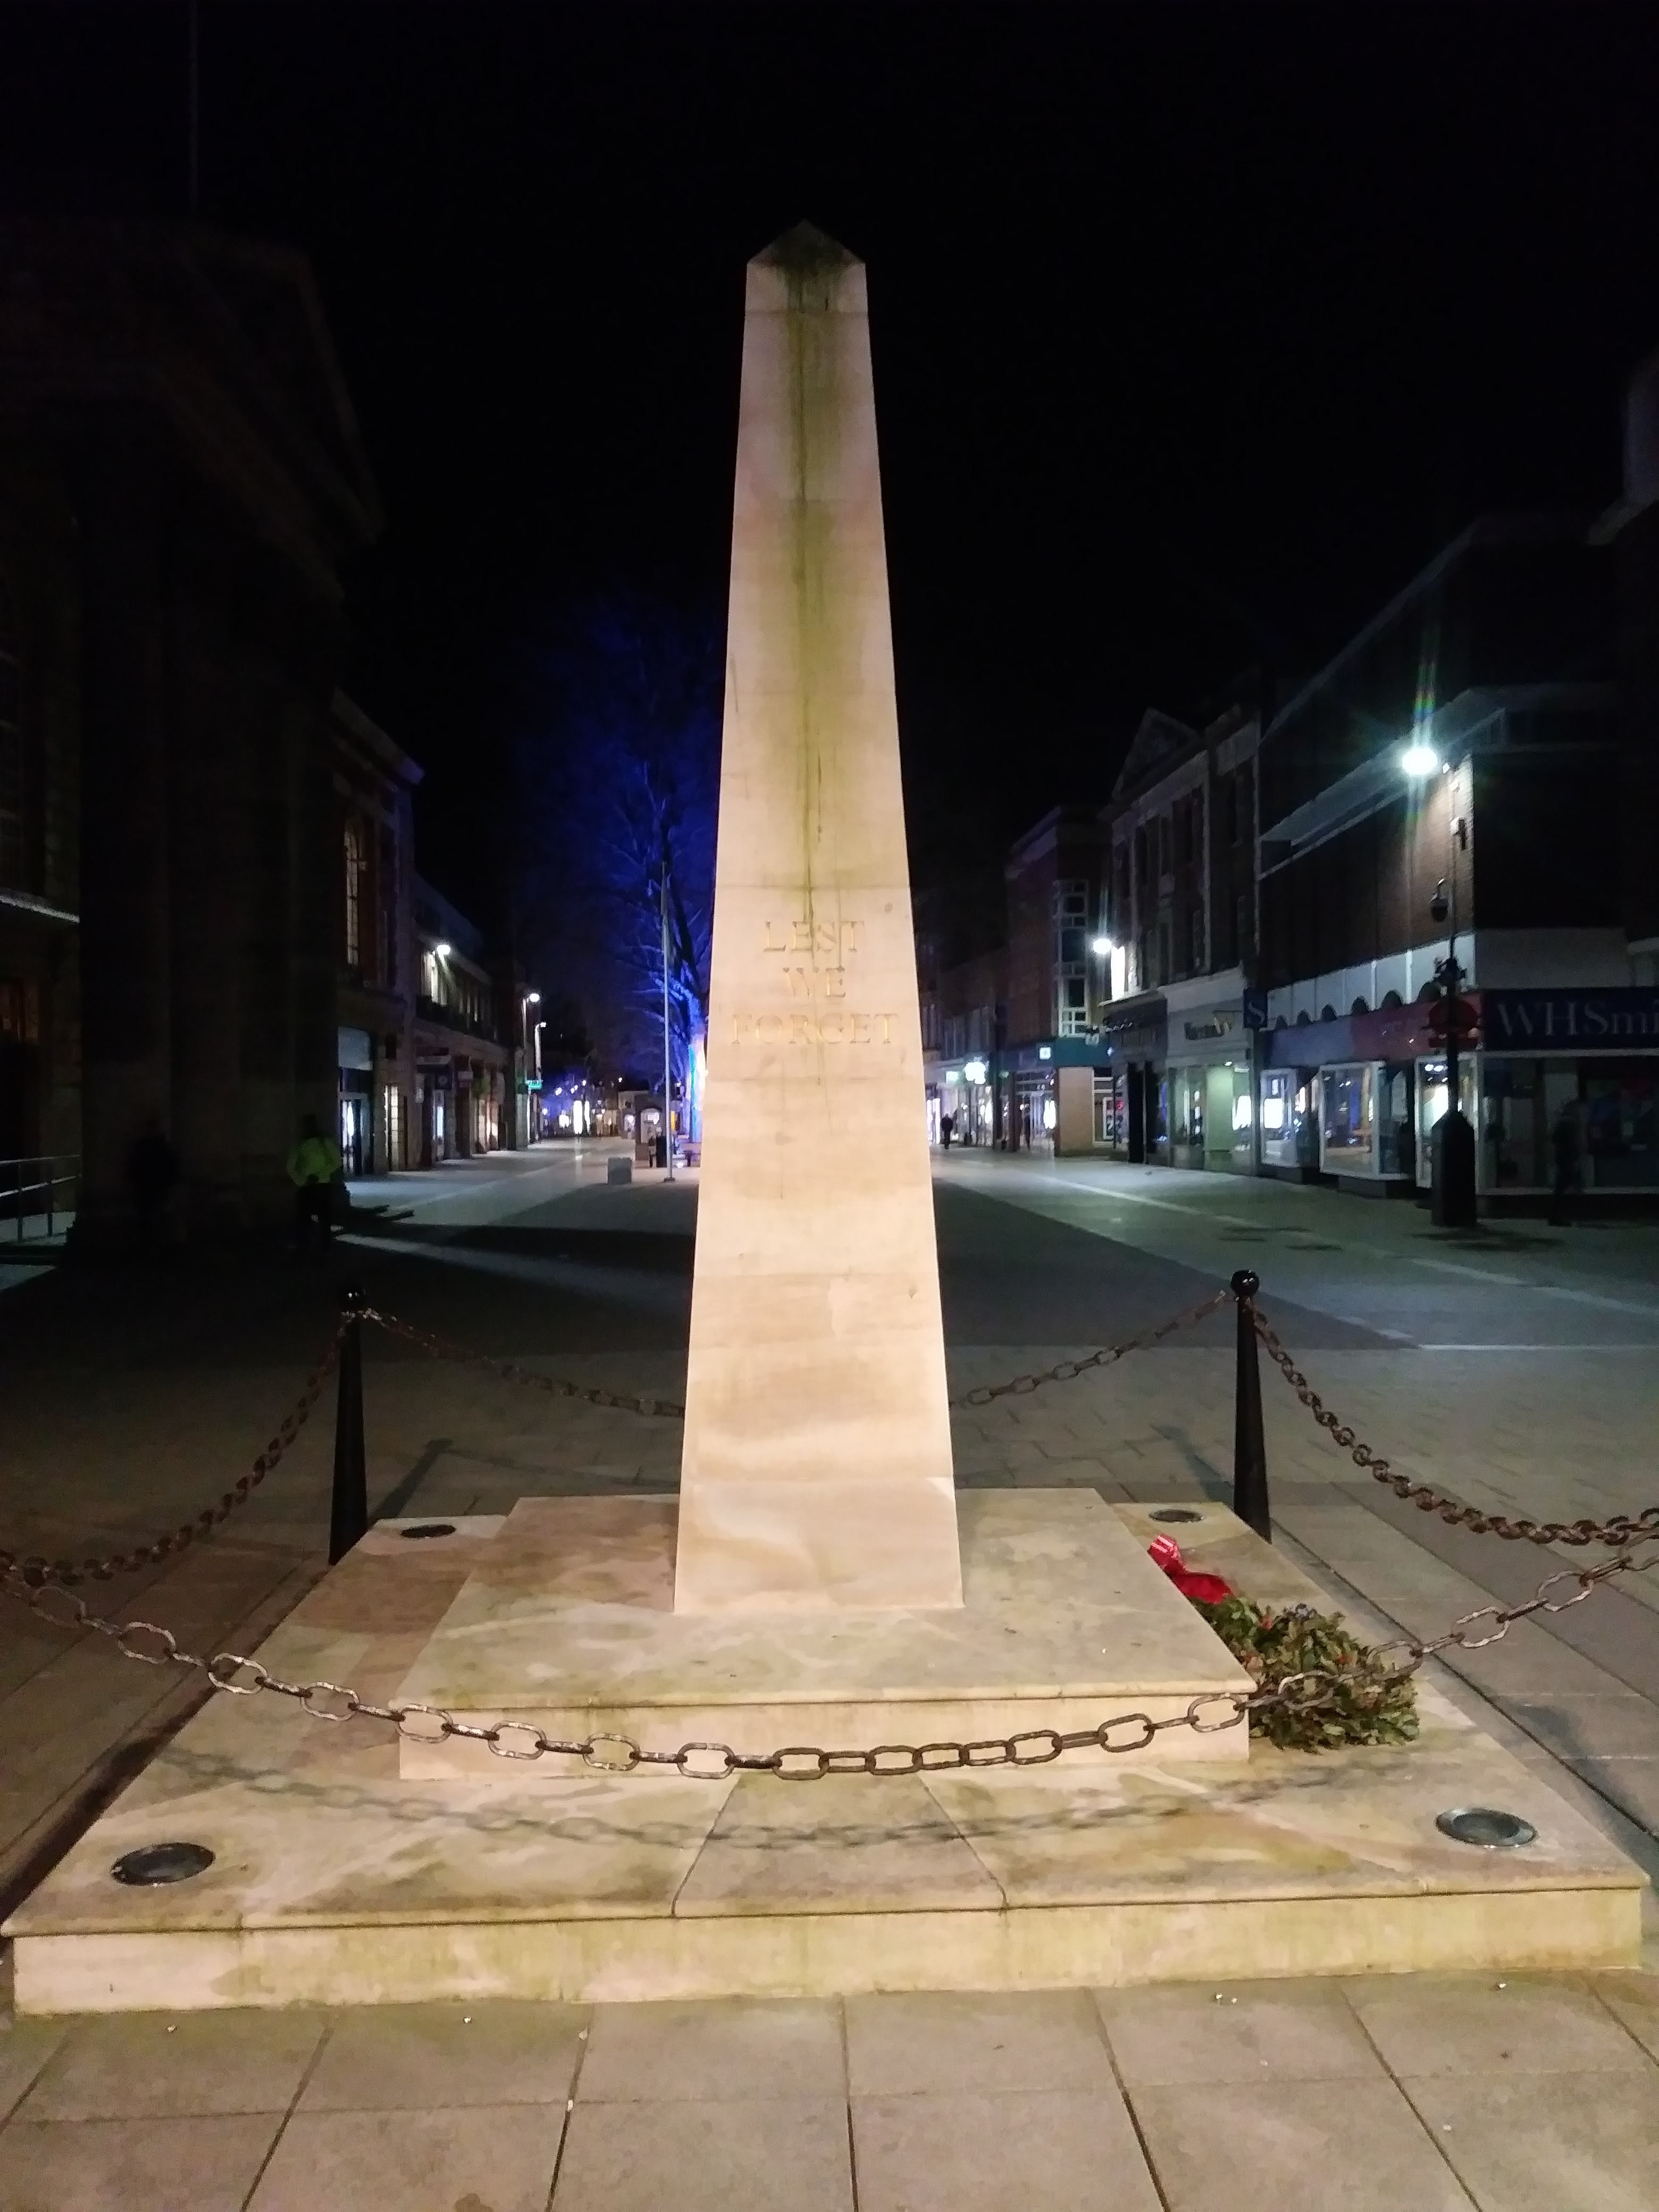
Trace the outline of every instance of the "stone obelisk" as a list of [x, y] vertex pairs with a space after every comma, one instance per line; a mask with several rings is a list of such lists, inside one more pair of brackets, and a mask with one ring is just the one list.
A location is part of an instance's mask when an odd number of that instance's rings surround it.
[[675, 1595], [677, 1612], [958, 1606], [961, 1582], [932, 1197], [864, 266], [811, 226], [800, 226], [749, 264], [738, 431], [704, 1115]]

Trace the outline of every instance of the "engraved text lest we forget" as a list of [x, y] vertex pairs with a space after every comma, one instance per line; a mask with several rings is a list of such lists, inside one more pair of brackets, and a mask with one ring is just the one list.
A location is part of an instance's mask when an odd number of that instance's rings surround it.
[[764, 922], [761, 951], [778, 957], [778, 969], [792, 999], [830, 1002], [809, 1011], [732, 1014], [732, 1042], [734, 1045], [793, 1046], [892, 1044], [894, 1014], [859, 1012], [835, 1002], [846, 1000], [848, 964], [860, 951], [863, 922], [856, 920], [835, 923], [787, 918]]

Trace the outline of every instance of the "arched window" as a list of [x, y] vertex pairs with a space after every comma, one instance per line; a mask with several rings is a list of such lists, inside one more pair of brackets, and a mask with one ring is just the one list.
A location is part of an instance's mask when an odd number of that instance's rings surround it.
[[0, 575], [0, 885], [27, 890], [24, 824], [24, 785], [19, 644], [12, 599], [4, 575]]
[[1362, 995], [1355, 998], [1351, 1006], [1351, 1016], [1359, 1016], [1366, 1014], [1370, 1011], [1366, 1000]]
[[1328, 1003], [1322, 1006], [1319, 1018], [1322, 1022], [1334, 1021], [1337, 1018], [1334, 1006]]
[[1402, 1001], [1400, 992], [1391, 989], [1385, 993], [1381, 1002], [1381, 1010], [1390, 1011], [1401, 1008]]

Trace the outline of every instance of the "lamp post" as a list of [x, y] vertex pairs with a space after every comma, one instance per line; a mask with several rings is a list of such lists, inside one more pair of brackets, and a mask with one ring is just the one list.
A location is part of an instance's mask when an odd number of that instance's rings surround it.
[[[1450, 872], [1437, 883], [1428, 909], [1436, 926], [1449, 925], [1447, 952], [1435, 960], [1435, 977], [1439, 986], [1447, 1075], [1448, 1108], [1431, 1133], [1431, 1218], [1437, 1227], [1474, 1228], [1478, 1219], [1475, 1132], [1462, 1109], [1460, 1060], [1464, 970], [1457, 957], [1456, 854], [1468, 848], [1467, 820], [1459, 815], [1449, 821]], [[1418, 739], [1406, 748], [1401, 764], [1407, 777], [1418, 781], [1450, 767], [1441, 763], [1432, 746]]]

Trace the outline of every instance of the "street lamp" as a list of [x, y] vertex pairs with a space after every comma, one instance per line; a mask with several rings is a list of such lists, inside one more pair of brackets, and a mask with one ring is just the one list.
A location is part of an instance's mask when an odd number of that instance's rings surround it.
[[1103, 959], [1109, 959], [1115, 948], [1113, 941], [1108, 935], [1097, 935], [1091, 939], [1091, 949], [1097, 957]]
[[434, 957], [439, 960], [445, 960], [450, 957], [453, 948], [448, 941], [440, 940], [435, 943], [432, 948]]
[[[1438, 881], [1428, 908], [1435, 926], [1449, 926], [1448, 951], [1434, 963], [1447, 1071], [1448, 1109], [1431, 1131], [1431, 1218], [1437, 1226], [1470, 1228], [1477, 1223], [1476, 1140], [1474, 1127], [1462, 1109], [1459, 1055], [1465, 973], [1456, 956], [1456, 854], [1468, 848], [1468, 818], [1460, 815], [1449, 819], [1450, 874]], [[1429, 744], [1415, 739], [1401, 753], [1401, 768], [1414, 782], [1449, 769]]]

